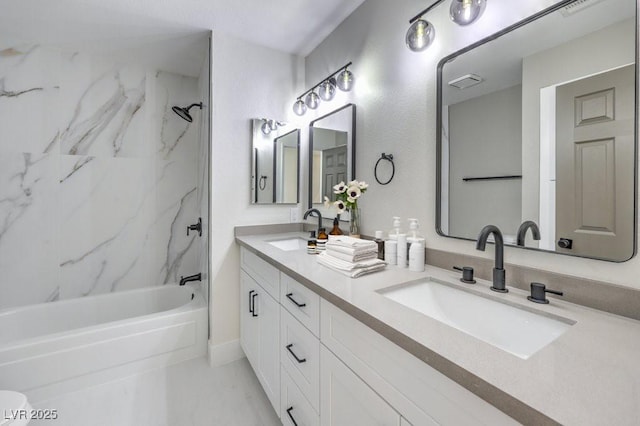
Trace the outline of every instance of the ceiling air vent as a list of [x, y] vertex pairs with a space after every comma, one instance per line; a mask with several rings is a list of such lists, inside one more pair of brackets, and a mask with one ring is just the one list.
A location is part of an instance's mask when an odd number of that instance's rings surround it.
[[564, 17], [568, 17], [591, 6], [604, 0], [576, 0], [561, 9], [561, 12]]
[[461, 77], [455, 79], [448, 82], [448, 85], [460, 89], [465, 89], [476, 85], [480, 83], [485, 80], [483, 78], [477, 75], [473, 74], [468, 74]]

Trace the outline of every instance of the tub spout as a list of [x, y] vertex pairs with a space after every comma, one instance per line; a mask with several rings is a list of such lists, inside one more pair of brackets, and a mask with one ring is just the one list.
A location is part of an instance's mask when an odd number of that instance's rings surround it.
[[194, 281], [201, 281], [201, 273], [199, 273], [197, 274], [185, 277], [181, 277], [179, 284], [181, 286], [185, 285], [187, 282]]

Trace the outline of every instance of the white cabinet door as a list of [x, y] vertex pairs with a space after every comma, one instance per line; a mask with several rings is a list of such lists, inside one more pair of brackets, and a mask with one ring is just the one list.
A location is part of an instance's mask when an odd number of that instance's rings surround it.
[[259, 327], [257, 336], [259, 348], [259, 366], [256, 372], [261, 383], [267, 395], [275, 410], [279, 413], [280, 403], [280, 304], [264, 290], [262, 289], [256, 297], [255, 310], [258, 320]]
[[258, 333], [259, 327], [257, 315], [255, 316], [253, 307], [258, 288], [258, 286], [249, 276], [246, 272], [241, 271], [240, 284], [240, 311], [241, 345], [247, 358], [255, 371], [258, 367], [258, 358], [259, 354], [258, 343]]
[[276, 412], [280, 413], [280, 305], [273, 297], [249, 276], [245, 271], [241, 271], [241, 345], [263, 388]]
[[320, 418], [322, 426], [366, 425], [371, 426], [400, 426], [400, 415], [327, 349], [320, 344], [321, 360], [320, 374], [321, 378], [321, 407]]

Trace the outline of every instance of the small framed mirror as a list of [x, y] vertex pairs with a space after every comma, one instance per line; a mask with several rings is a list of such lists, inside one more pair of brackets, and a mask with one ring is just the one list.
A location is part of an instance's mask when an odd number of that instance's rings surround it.
[[[324, 208], [324, 196], [328, 197], [330, 201], [335, 201], [335, 195], [332, 187], [342, 181], [346, 182], [355, 179], [355, 160], [356, 138], [355, 130], [356, 116], [356, 105], [348, 104], [311, 122], [309, 132], [309, 208], [318, 208], [324, 216], [330, 217], [336, 214]], [[344, 212], [342, 219], [346, 219]]]
[[[443, 59], [438, 66], [437, 202], [437, 230], [443, 236], [475, 240], [483, 226], [493, 223], [503, 231], [506, 243], [526, 248], [619, 262], [630, 259], [636, 252], [636, 214], [637, 52], [637, 0], [560, 1], [545, 10]], [[535, 225], [538, 232], [522, 232]]]
[[251, 191], [251, 204], [295, 204], [299, 202], [300, 146], [300, 130], [284, 122], [270, 119], [252, 119], [253, 134], [252, 143]]

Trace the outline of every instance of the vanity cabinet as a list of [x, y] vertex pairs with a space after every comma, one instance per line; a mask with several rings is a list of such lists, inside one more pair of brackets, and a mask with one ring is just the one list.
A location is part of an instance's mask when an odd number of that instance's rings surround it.
[[513, 425], [517, 422], [390, 341], [284, 273], [242, 248], [241, 295], [241, 342], [247, 356], [272, 404], [285, 425], [338, 426], [350, 424], [357, 425], [476, 425], [480, 424]]

